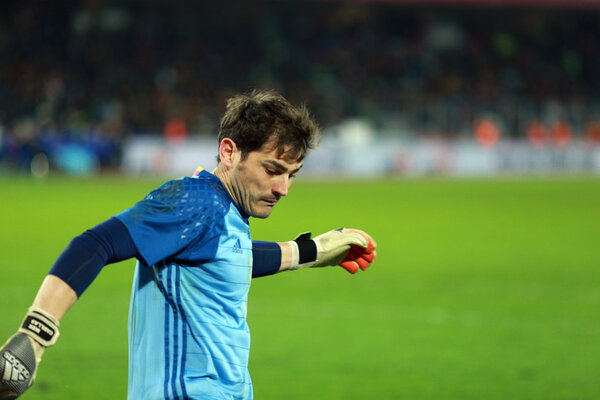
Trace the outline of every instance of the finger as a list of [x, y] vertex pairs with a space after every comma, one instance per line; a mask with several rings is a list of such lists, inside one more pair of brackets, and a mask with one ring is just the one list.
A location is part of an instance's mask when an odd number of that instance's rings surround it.
[[371, 263], [363, 258], [361, 257], [359, 258], [352, 261], [354, 261], [358, 264], [361, 270], [365, 270], [369, 267]]
[[366, 259], [359, 254], [353, 253], [355, 254], [348, 254], [344, 260], [348, 260], [356, 262], [362, 270], [365, 270], [369, 266], [371, 262]]
[[370, 239], [368, 241], [368, 246], [365, 251], [369, 253], [374, 252], [374, 251], [376, 247], [376, 243]]
[[347, 257], [352, 259], [359, 258], [363, 258], [370, 263], [374, 261], [375, 257], [375, 253], [373, 252], [368, 252], [364, 249], [358, 246], [352, 246], [350, 250], [348, 252], [346, 256]]
[[354, 274], [358, 271], [359, 267], [359, 265], [355, 262], [351, 260], [345, 259], [346, 260], [342, 261], [339, 265], [348, 271], [349, 273]]

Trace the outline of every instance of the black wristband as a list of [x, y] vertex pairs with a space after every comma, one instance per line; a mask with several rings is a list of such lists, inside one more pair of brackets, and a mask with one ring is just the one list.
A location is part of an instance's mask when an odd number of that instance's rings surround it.
[[299, 259], [299, 264], [303, 264], [309, 262], [315, 261], [317, 258], [317, 250], [316, 243], [310, 238], [311, 234], [309, 233], [305, 233], [296, 238], [295, 241], [298, 245]]

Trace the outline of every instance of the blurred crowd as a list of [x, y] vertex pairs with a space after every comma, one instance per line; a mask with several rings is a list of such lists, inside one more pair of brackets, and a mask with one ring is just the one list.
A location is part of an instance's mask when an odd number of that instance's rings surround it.
[[227, 96], [256, 87], [278, 89], [294, 102], [305, 102], [323, 127], [329, 127], [357, 117], [369, 120], [380, 134], [413, 137], [435, 136], [446, 138], [471, 137], [478, 120], [491, 124], [493, 137], [518, 138], [552, 135], [552, 128], [561, 123], [563, 135], [600, 141], [600, 11], [566, 9], [422, 7], [350, 2], [253, 1], [237, 2], [134, 1], [116, 3], [95, 0], [42, 2], [28, 1], [3, 3], [0, 7], [0, 164], [28, 167], [34, 155], [42, 152], [51, 155], [70, 146], [90, 148], [100, 167], [118, 166], [120, 144], [135, 134], [165, 135], [168, 139], [216, 134]]

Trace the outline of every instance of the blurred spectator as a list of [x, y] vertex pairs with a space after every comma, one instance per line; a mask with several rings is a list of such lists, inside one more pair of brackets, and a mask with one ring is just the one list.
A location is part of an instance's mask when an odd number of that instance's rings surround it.
[[542, 122], [536, 119], [532, 121], [527, 131], [528, 137], [532, 145], [536, 147], [540, 147], [544, 145], [550, 141], [551, 137], [550, 133]]
[[567, 122], [563, 120], [559, 120], [553, 124], [552, 130], [553, 132], [553, 136], [555, 144], [559, 147], [563, 147], [568, 144], [572, 137], [572, 130], [570, 126]]
[[476, 140], [482, 145], [486, 147], [491, 147], [495, 145], [500, 138], [500, 131], [497, 125], [493, 120], [484, 118], [475, 122], [474, 129], [474, 135]]
[[175, 143], [179, 143], [184, 142], [188, 134], [188, 130], [186, 122], [182, 118], [178, 117], [173, 117], [167, 121], [166, 125], [164, 129], [164, 134], [165, 138], [168, 142]]
[[578, 137], [596, 138], [600, 106], [600, 56], [598, 10], [564, 9], [425, 7], [335, 2], [260, 1], [236, 2], [228, 7], [219, 2], [106, 2], [99, 0], [44, 2], [25, 1], [3, 3], [0, 7], [0, 128], [0, 160], [16, 166], [26, 166], [36, 151], [50, 154], [63, 143], [85, 143], [102, 168], [118, 165], [118, 147], [125, 137], [136, 133], [175, 135], [215, 135], [224, 101], [231, 93], [258, 87], [273, 87], [295, 102], [306, 102], [323, 126], [337, 124], [348, 118], [360, 117], [371, 120], [379, 132], [413, 136], [472, 137], [474, 123], [491, 115], [502, 127], [502, 138], [533, 138], [534, 144], [544, 140], [542, 130], [560, 120], [569, 128], [559, 127], [555, 137], [560, 145]]

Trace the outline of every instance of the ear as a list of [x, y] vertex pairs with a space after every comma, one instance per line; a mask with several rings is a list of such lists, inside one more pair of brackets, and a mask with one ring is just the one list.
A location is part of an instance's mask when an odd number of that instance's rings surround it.
[[231, 169], [235, 161], [239, 155], [239, 151], [236, 144], [232, 139], [228, 138], [224, 138], [220, 143], [219, 148], [219, 154], [220, 160], [227, 169]]

